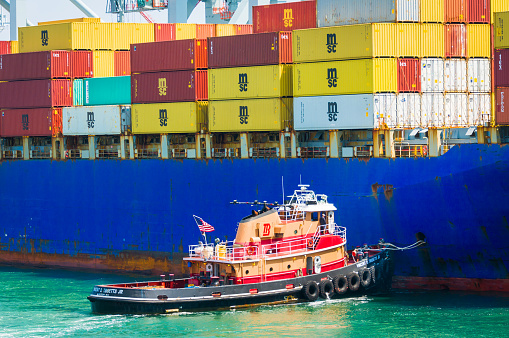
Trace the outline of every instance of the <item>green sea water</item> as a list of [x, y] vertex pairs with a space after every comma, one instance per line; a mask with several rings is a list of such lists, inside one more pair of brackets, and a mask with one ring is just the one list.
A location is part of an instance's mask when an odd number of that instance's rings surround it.
[[0, 267], [0, 337], [161, 337], [183, 336], [194, 337], [249, 337], [272, 336], [391, 337], [509, 337], [509, 294], [487, 294], [440, 292], [401, 292], [382, 297], [364, 296], [303, 304], [279, 306], [264, 306], [248, 310], [151, 316], [93, 315], [87, 297], [94, 285], [99, 284], [148, 279], [129, 277], [54, 270], [31, 270]]

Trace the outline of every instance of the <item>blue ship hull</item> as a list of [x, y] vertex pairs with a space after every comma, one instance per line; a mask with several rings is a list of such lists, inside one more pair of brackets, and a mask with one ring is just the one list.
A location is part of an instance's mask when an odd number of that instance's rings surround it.
[[406, 278], [417, 278], [420, 282], [435, 279], [479, 279], [498, 280], [505, 285], [509, 279], [509, 146], [475, 144], [456, 146], [439, 158], [356, 159], [184, 160], [155, 160], [1, 161], [0, 169], [0, 263], [155, 273], [169, 269], [180, 269], [182, 257], [190, 244], [195, 244], [201, 236], [192, 218], [193, 214], [201, 216], [217, 230], [210, 235], [232, 240], [236, 230], [237, 221], [250, 212], [250, 208], [228, 204], [234, 200], [282, 201], [282, 176], [287, 195], [291, 193], [299, 182], [310, 184], [314, 191], [325, 193], [338, 208], [336, 223], [347, 228], [348, 247], [376, 243], [381, 238], [400, 246], [411, 244], [424, 237], [426, 245], [417, 249], [396, 253], [394, 276], [401, 277], [407, 287], [425, 287], [425, 283], [411, 284]]

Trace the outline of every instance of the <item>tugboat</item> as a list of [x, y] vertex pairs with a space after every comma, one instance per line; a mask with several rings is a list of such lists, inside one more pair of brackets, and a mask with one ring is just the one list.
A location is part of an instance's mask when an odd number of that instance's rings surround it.
[[[160, 280], [154, 281], [95, 286], [89, 297], [93, 313], [148, 314], [158, 314], [195, 311], [228, 310], [267, 304], [281, 304], [316, 301], [319, 297], [323, 299], [384, 291], [390, 286], [391, 272], [389, 251], [382, 245], [358, 248], [350, 252], [346, 250], [346, 228], [337, 225], [334, 221], [335, 206], [328, 202], [326, 195], [316, 194], [305, 185], [299, 185], [299, 189], [295, 190], [289, 201], [281, 205], [256, 202], [231, 202], [235, 204], [263, 204], [263, 209], [251, 213], [239, 222], [236, 237], [233, 242], [220, 242], [217, 238], [215, 243], [200, 242], [189, 247], [189, 256], [184, 258], [189, 269], [189, 277], [178, 279], [173, 278], [174, 274], [162, 275]], [[215, 229], [199, 217], [194, 216], [205, 239], [205, 233]]]

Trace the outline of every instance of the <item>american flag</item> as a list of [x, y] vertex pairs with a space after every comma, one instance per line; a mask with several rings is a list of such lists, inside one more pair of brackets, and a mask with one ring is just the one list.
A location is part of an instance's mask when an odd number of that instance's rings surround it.
[[198, 226], [200, 231], [203, 232], [211, 232], [215, 230], [214, 227], [209, 224], [201, 218], [195, 215], [193, 215]]

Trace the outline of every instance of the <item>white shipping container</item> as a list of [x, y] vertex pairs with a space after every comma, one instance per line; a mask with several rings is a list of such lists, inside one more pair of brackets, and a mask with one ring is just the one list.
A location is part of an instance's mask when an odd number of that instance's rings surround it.
[[490, 122], [491, 114], [491, 95], [488, 93], [470, 93], [468, 96], [468, 126], [476, 126], [483, 125]]
[[420, 14], [419, 11], [419, 0], [379, 0], [375, 1], [371, 0], [317, 0], [317, 23], [318, 27], [325, 27], [346, 25], [381, 22], [418, 22]]
[[420, 94], [416, 93], [400, 93], [397, 97], [397, 119], [398, 123], [397, 127], [402, 128], [415, 128], [420, 126], [421, 122], [421, 98]]
[[384, 127], [395, 128], [397, 124], [397, 103], [396, 94], [390, 93], [383, 93], [379, 94], [373, 94], [374, 110], [374, 128], [377, 129]]
[[63, 136], [86, 135], [118, 135], [131, 129], [131, 106], [91, 106], [69, 107], [64, 107], [62, 111], [63, 127]]
[[446, 93], [444, 96], [444, 127], [463, 127], [468, 125], [468, 106], [467, 104], [468, 100], [467, 93]]
[[421, 127], [443, 127], [444, 123], [444, 97], [443, 93], [423, 93], [421, 99]]
[[468, 81], [468, 92], [473, 93], [489, 93], [491, 90], [491, 62], [489, 59], [477, 58], [470, 58], [467, 63]]
[[444, 88], [445, 92], [467, 92], [467, 64], [466, 60], [462, 59], [448, 59], [444, 61]]
[[444, 85], [443, 81], [444, 77], [444, 60], [439, 58], [422, 58], [421, 61], [421, 90], [423, 93], [428, 92], [444, 92]]
[[373, 129], [374, 125], [373, 108], [373, 94], [359, 94], [355, 95], [318, 96], [306, 97], [298, 97], [294, 98], [294, 129], [299, 131], [306, 130], [327, 130], [350, 129]]

